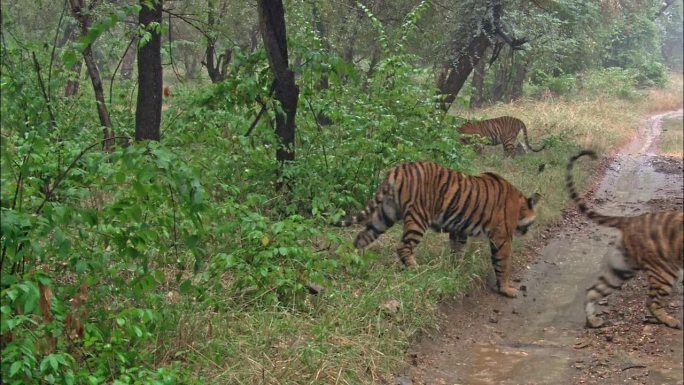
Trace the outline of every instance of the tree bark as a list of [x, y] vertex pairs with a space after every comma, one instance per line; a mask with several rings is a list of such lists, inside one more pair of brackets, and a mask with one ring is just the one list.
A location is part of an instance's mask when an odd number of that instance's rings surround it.
[[447, 110], [466, 81], [473, 69], [482, 58], [486, 49], [498, 39], [502, 40], [513, 49], [519, 49], [528, 39], [515, 39], [507, 33], [501, 21], [501, 17], [503, 10], [503, 0], [488, 0], [486, 12], [482, 19], [477, 25], [478, 29], [464, 46], [456, 52], [452, 59], [446, 64], [445, 71], [438, 78], [438, 87], [441, 93], [445, 96], [442, 102], [442, 109]]
[[284, 10], [282, 0], [258, 0], [259, 25], [270, 66], [274, 74], [275, 80], [275, 97], [281, 104], [284, 113], [276, 113], [276, 134], [281, 142], [276, 151], [276, 160], [282, 164], [295, 159], [294, 141], [295, 137], [295, 120], [299, 91], [294, 80], [294, 74], [288, 65], [288, 59]]
[[486, 71], [486, 60], [479, 60], [474, 70], [473, 75], [472, 81], [473, 91], [473, 96], [470, 102], [470, 108], [477, 108], [482, 106], [484, 101], [484, 82]]
[[143, 140], [160, 140], [161, 109], [162, 103], [162, 87], [161, 42], [161, 35], [156, 31], [147, 29], [151, 23], [162, 23], [162, 0], [155, 1], [152, 9], [148, 8], [143, 0], [139, 0], [142, 8], [139, 14], [139, 23], [147, 30], [151, 32], [152, 37], [144, 46], [138, 48], [138, 89], [136, 115], [135, 139], [138, 141]]
[[494, 81], [491, 93], [491, 100], [494, 102], [501, 101], [505, 101], [508, 96], [509, 92], [510, 70], [510, 62], [508, 57], [506, 57], [500, 60], [496, 69], [494, 77]]
[[437, 84], [440, 91], [445, 96], [442, 102], [443, 109], [446, 110], [451, 105], [475, 66], [481, 59], [485, 51], [490, 45], [489, 37], [485, 33], [481, 33], [472, 39], [466, 47], [456, 54], [453, 60], [449, 63], [441, 84]]
[[[327, 38], [325, 25], [319, 13], [318, 14], [317, 0], [312, 0], [312, 16], [314, 21], [314, 25], [318, 36], [321, 41], [321, 47], [328, 55], [331, 51], [331, 47]], [[327, 90], [329, 87], [329, 78], [327, 70], [321, 73], [321, 78], [318, 83], [316, 89], [319, 90]], [[334, 122], [321, 110], [316, 113], [316, 118], [319, 125], [324, 126], [332, 124]]]
[[523, 87], [524, 79], [526, 78], [528, 69], [528, 61], [522, 59], [515, 67], [514, 75], [512, 81], [510, 88], [509, 100], [516, 100], [522, 97], [523, 91]]
[[138, 50], [133, 47], [137, 47], [138, 39], [135, 39], [132, 46], [128, 50], [125, 55], [122, 62], [121, 71], [121, 78], [125, 80], [131, 80], [133, 75], [133, 71], [136, 57], [137, 51]]
[[[91, 42], [83, 51], [83, 56], [90, 79], [93, 86], [96, 102], [99, 120], [103, 128], [103, 150], [110, 151], [113, 147], [114, 143], [112, 125], [105, 101], [103, 87], [98, 68], [94, 60]], [[88, 7], [85, 0], [69, 0], [72, 12], [74, 17], [78, 22], [83, 37], [87, 35], [92, 21], [91, 16], [91, 12], [96, 2], [92, 1]], [[80, 72], [80, 64], [77, 72]]]
[[[71, 71], [76, 74], [74, 78], [68, 80], [65, 89], [65, 97], [70, 97], [75, 95], [78, 93], [80, 86], [80, 75], [82, 67], [82, 61], [78, 60], [72, 65]], [[66, 43], [75, 38], [77, 32], [78, 26], [78, 20], [77, 23], [67, 23], [67, 24], [61, 39], [60, 40], [57, 45], [59, 47], [63, 47]], [[73, 8], [71, 8], [72, 12], [73, 14]]]
[[75, 77], [68, 80], [65, 90], [65, 97], [70, 97], [75, 95], [78, 93], [80, 86], [80, 76], [82, 68], [82, 60], [77, 60], [72, 66], [71, 70], [75, 75]]
[[[220, 55], [216, 59], [216, 44], [217, 40], [215, 36], [207, 35], [206, 58], [206, 63], [204, 63], [212, 83], [217, 83], [225, 79], [229, 62], [232, 58], [232, 52], [230, 49], [226, 49], [224, 53]], [[208, 26], [211, 30], [216, 26], [217, 22], [216, 17], [216, 7], [215, 0], [208, 0], [207, 21]]]

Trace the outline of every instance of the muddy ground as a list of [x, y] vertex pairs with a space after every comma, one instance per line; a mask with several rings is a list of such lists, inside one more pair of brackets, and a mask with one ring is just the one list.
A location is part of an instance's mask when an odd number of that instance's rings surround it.
[[[612, 322], [603, 329], [584, 329], [584, 292], [597, 278], [604, 256], [614, 252], [619, 232], [590, 223], [574, 209], [569, 209], [558, 227], [547, 229], [544, 243], [526, 258], [528, 263], [513, 275], [522, 293], [514, 300], [493, 294], [491, 287], [442, 305], [442, 321], [437, 329], [420, 338], [408, 352], [406, 367], [395, 378], [397, 384], [463, 384], [467, 385], [490, 384], [684, 384], [682, 331], [650, 323], [645, 309], [646, 281], [642, 275], [627, 283], [623, 289], [607, 298], [604, 317]], [[682, 116], [682, 110], [673, 113], [657, 115], [648, 120], [635, 140], [614, 157], [604, 162], [605, 172], [596, 180], [589, 197], [589, 204], [599, 212], [611, 215], [633, 215], [649, 211], [683, 209], [683, 167], [681, 158], [669, 158], [658, 155], [658, 138], [662, 117]], [[682, 318], [682, 286], [678, 282], [667, 309]]]

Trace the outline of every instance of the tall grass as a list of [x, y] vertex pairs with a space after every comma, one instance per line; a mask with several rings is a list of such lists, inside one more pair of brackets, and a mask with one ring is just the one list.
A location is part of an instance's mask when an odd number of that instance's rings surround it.
[[680, 159], [683, 155], [684, 140], [683, 121], [681, 117], [679, 118], [666, 119], [663, 121], [662, 132], [660, 138], [659, 137], [660, 152], [666, 155], [680, 157]]
[[[419, 331], [438, 328], [437, 307], [443, 299], [461, 295], [474, 285], [493, 284], [487, 242], [471, 240], [464, 256], [451, 256], [445, 234], [428, 233], [415, 252], [420, 266], [417, 270], [403, 271], [394, 253], [401, 233], [401, 226], [397, 225], [360, 255], [361, 265], [342, 268], [346, 273], [330, 278], [321, 294], [296, 301], [292, 308], [252, 308], [227, 300], [219, 309], [198, 309], [192, 303], [186, 304], [187, 315], [178, 320], [176, 335], [167, 337], [177, 346], [172, 351], [181, 351], [187, 362], [206, 383], [265, 384], [336, 384], [385, 383], [392, 380], [392, 371], [402, 365], [406, 349]], [[559, 220], [568, 200], [563, 181], [567, 158], [581, 148], [592, 148], [603, 154], [610, 154], [633, 137], [646, 114], [657, 110], [656, 105], [667, 102], [661, 109], [671, 109], [681, 95], [676, 92], [676, 86], [663, 91], [650, 91], [637, 100], [623, 100], [601, 96], [592, 99], [554, 100], [541, 101], [529, 100], [492, 106], [473, 112], [471, 116], [484, 117], [510, 115], [518, 117], [527, 123], [532, 145], [544, 140], [551, 146], [544, 151], [511, 159], [502, 158], [502, 146], [485, 148], [478, 171], [496, 171], [527, 194], [538, 192], [544, 197], [539, 205], [537, 223], [526, 237], [514, 241], [514, 266], [519, 269], [521, 254], [535, 242], [545, 227]], [[358, 228], [337, 230], [340, 244], [324, 246], [333, 251], [337, 248], [348, 249]], [[576, 181], [581, 188], [586, 185], [594, 163], [584, 162], [576, 168]], [[397, 312], [388, 310], [382, 305], [391, 300], [399, 301]], [[537, 173], [543, 163], [545, 171]]]

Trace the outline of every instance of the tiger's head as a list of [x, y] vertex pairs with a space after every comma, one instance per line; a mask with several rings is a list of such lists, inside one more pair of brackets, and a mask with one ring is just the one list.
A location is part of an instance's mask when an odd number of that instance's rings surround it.
[[527, 198], [522, 195], [520, 197], [520, 207], [518, 220], [516, 230], [517, 235], [525, 235], [529, 229], [533, 224], [536, 218], [536, 214], [534, 208], [538, 202], [542, 195], [535, 193], [531, 197]]

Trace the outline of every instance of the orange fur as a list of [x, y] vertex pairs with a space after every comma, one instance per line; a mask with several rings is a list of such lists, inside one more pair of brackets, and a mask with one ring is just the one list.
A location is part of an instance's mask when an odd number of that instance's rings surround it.
[[510, 286], [509, 280], [512, 239], [514, 234], [524, 234], [535, 219], [534, 207], [538, 199], [538, 195], [527, 198], [517, 189], [499, 175], [492, 173], [485, 173], [478, 176], [469, 176], [432, 162], [412, 162], [396, 166], [390, 170], [378, 189], [374, 198], [360, 214], [341, 221], [337, 225], [344, 226], [362, 222], [367, 227], [356, 236], [355, 244], [356, 248], [363, 248], [375, 240], [398, 220], [402, 220], [404, 229], [401, 244], [397, 250], [398, 258], [407, 266], [417, 266], [413, 252], [427, 228], [449, 233], [451, 249], [455, 252], [460, 251], [465, 244], [468, 236], [482, 236], [489, 239], [498, 288], [501, 293], [511, 297], [516, 296], [517, 290]]
[[598, 224], [619, 229], [622, 235], [619, 258], [609, 260], [609, 267], [599, 278], [596, 284], [587, 290], [585, 305], [586, 323], [588, 327], [602, 327], [605, 321], [596, 315], [595, 305], [596, 301], [609, 295], [613, 290], [618, 289], [639, 270], [645, 270], [649, 281], [647, 308], [656, 319], [670, 327], [681, 328], [683, 323], [666, 313], [662, 301], [671, 293], [673, 285], [684, 263], [684, 212], [678, 211], [648, 213], [631, 217], [605, 216], [588, 208], [584, 199], [577, 193], [572, 180], [573, 163], [582, 156], [589, 156], [595, 159], [597, 155], [591, 151], [583, 151], [571, 158], [567, 166], [566, 179], [567, 190], [581, 212]]
[[[495, 118], [472, 122], [468, 122], [457, 130], [462, 134], [479, 136], [488, 140], [491, 145], [503, 144], [505, 155], [512, 156], [526, 152], [525, 148], [517, 142], [517, 137], [520, 131], [522, 131], [525, 145], [534, 152], [538, 152], [544, 149], [545, 145], [538, 149], [533, 149], [529, 143], [527, 131], [525, 124], [519, 119], [509, 116], [504, 116]], [[462, 137], [462, 142], [466, 144], [470, 142], [466, 137]]]

